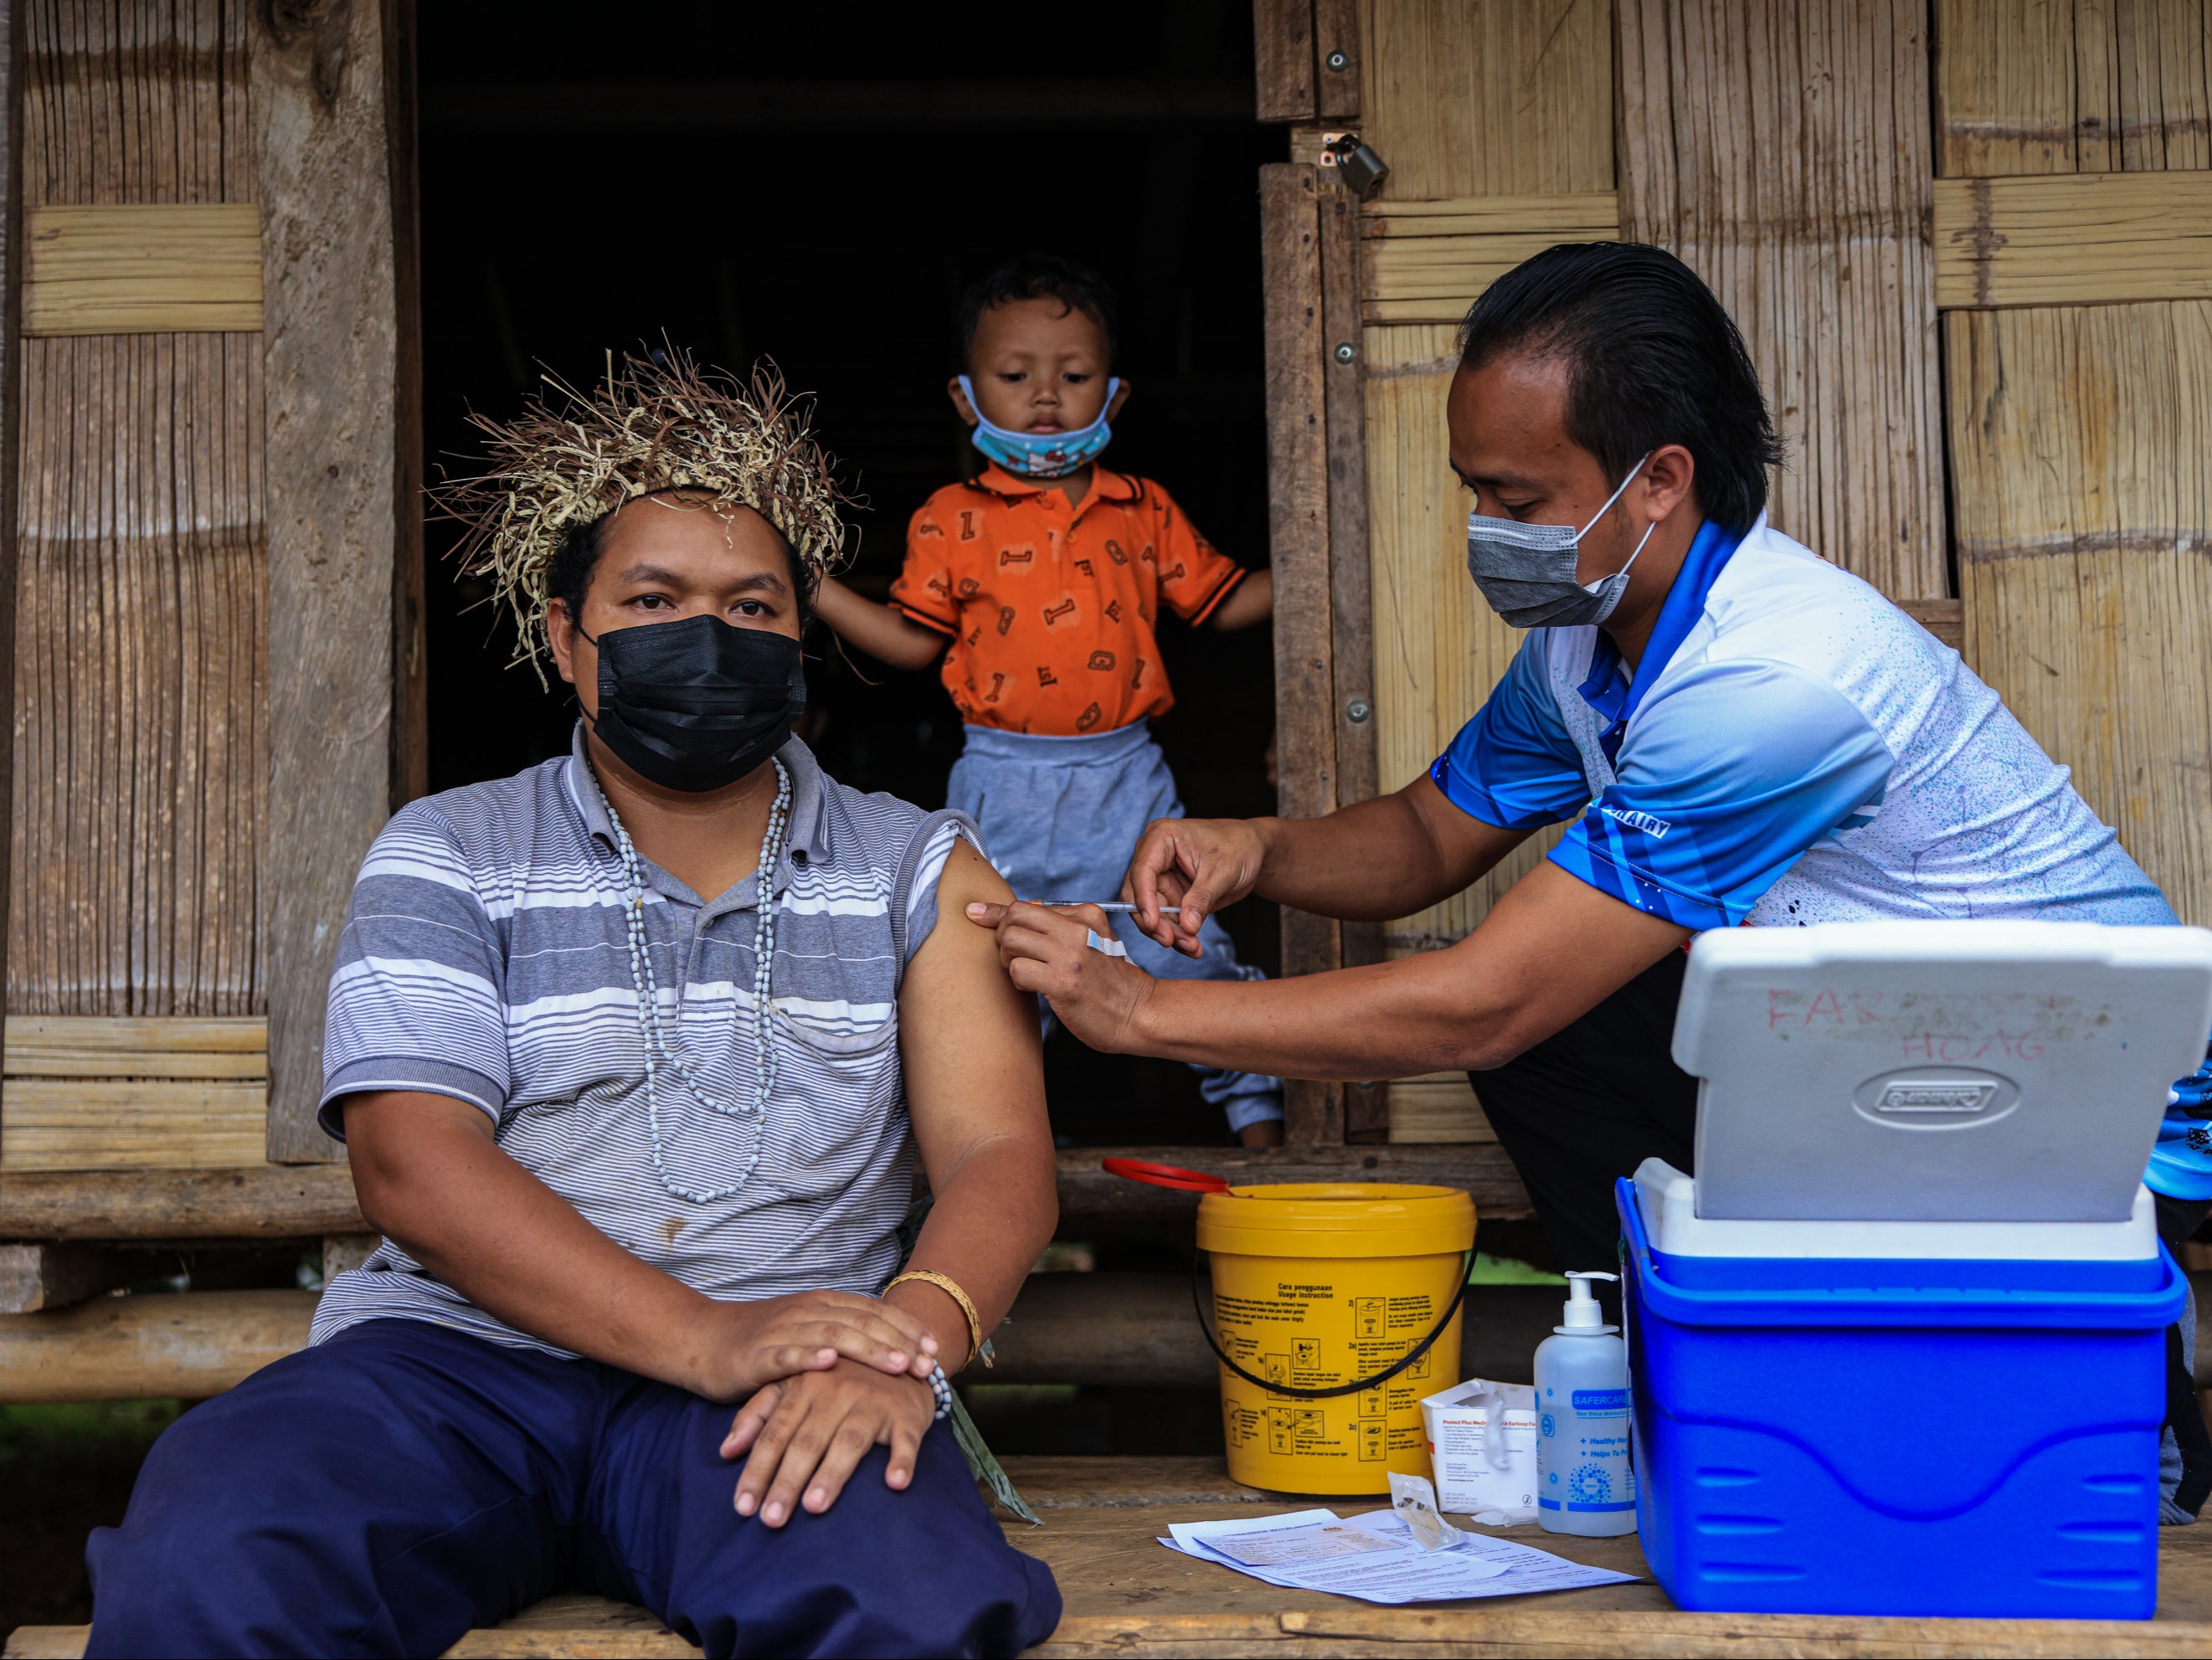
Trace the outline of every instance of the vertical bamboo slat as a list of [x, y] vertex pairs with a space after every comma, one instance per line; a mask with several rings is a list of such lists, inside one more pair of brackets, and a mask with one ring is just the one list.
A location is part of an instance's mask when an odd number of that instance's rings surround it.
[[[2053, 757], [2072, 768], [2076, 785], [2189, 922], [2212, 923], [2212, 830], [2207, 830], [2207, 764], [2212, 754], [2212, 697], [2203, 650], [2212, 614], [2212, 302], [2180, 302], [1949, 312], [1943, 325], [1966, 655]], [[2204, 0], [2076, 0], [2027, 9], [1984, 0], [1942, 0], [1937, 9], [1937, 155], [1947, 176], [2203, 170], [2212, 164], [2206, 46], [2212, 15]]]
[[[254, 912], [268, 767], [259, 337], [209, 333], [78, 337], [21, 341], [22, 400], [16, 604], [8, 1008], [21, 1014], [248, 1016], [262, 1009]], [[46, 0], [17, 13], [27, 27], [22, 179], [27, 205], [252, 201], [242, 3], [204, 0], [158, 8]]]
[[[1371, 0], [1364, 6], [1363, 132], [1391, 167], [1380, 194], [1386, 202], [1601, 193], [1613, 189], [1612, 7], [1548, 0]], [[1455, 362], [1451, 325], [1370, 325], [1363, 331], [1377, 784], [1395, 791], [1419, 776], [1486, 698], [1522, 639], [1486, 608], [1465, 573], [1465, 494], [1449, 467], [1443, 400]], [[1548, 831], [1466, 893], [1386, 930], [1392, 955], [1437, 947], [1462, 937], [1556, 838]]]
[[1622, 0], [1620, 136], [1623, 235], [1670, 248], [1705, 277], [1742, 329], [1790, 454], [1771, 503], [1774, 525], [1900, 599], [1948, 596], [1930, 208], [1926, 13], [1914, 0]]

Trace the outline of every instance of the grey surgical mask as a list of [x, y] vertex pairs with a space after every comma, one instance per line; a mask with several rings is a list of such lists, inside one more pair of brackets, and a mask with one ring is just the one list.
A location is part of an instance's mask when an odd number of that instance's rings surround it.
[[1613, 613], [1627, 584], [1631, 569], [1656, 525], [1649, 526], [1622, 569], [1585, 587], [1577, 581], [1578, 543], [1609, 511], [1649, 459], [1648, 453], [1636, 464], [1590, 521], [1578, 531], [1571, 526], [1532, 524], [1470, 512], [1468, 533], [1468, 572], [1492, 608], [1509, 625], [1522, 629], [1600, 624]]

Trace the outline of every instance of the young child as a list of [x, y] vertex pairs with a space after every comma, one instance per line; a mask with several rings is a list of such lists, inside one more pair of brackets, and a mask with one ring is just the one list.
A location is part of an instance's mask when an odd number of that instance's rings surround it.
[[[1115, 313], [1111, 291], [1096, 271], [1066, 259], [1035, 254], [1000, 265], [967, 294], [958, 319], [964, 368], [947, 391], [988, 465], [976, 480], [939, 489], [912, 518], [904, 567], [884, 606], [825, 578], [817, 612], [842, 638], [888, 664], [917, 671], [943, 655], [942, 678], [966, 724], [966, 749], [951, 773], [948, 803], [977, 819], [994, 860], [1020, 897], [1049, 900], [1109, 899], [1119, 893], [1131, 849], [1150, 820], [1183, 814], [1176, 787], [1147, 724], [1174, 703], [1153, 629], [1163, 605], [1189, 624], [1235, 631], [1267, 620], [1273, 609], [1270, 573], [1249, 571], [1210, 546], [1158, 484], [1095, 465], [1132, 388], [1111, 375]], [[1248, 1146], [1281, 1141], [1281, 1080], [1200, 1067], [1202, 1092]], [[1227, 935], [1209, 917], [1197, 959], [1170, 952], [1129, 928], [1125, 946], [1149, 973], [1175, 978], [1256, 979], [1261, 970], [1238, 964]]]

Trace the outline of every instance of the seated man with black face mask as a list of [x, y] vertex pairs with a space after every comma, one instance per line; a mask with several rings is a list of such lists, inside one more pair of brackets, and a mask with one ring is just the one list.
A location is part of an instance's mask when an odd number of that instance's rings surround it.
[[[834, 782], [790, 731], [805, 701], [799, 646], [811, 593], [844, 539], [830, 462], [772, 379], [738, 389], [677, 361], [630, 365], [592, 395], [492, 423], [495, 470], [442, 493], [471, 531], [463, 552], [515, 610], [528, 658], [545, 648], [582, 706], [572, 752], [517, 775], [419, 800], [396, 814], [363, 863], [331, 980], [322, 1122], [348, 1141], [362, 1207], [384, 1243], [325, 1292], [310, 1347], [179, 1419], [152, 1451], [122, 1527], [94, 1535], [93, 1654], [429, 1654], [550, 1593], [581, 1588], [641, 1603], [711, 1654], [1015, 1654], [1052, 1633], [1060, 1603], [1050, 1572], [1005, 1543], [947, 1425], [949, 1384], [1003, 1316], [1057, 1219], [1036, 1017], [962, 907], [1010, 897], [961, 819]], [[935, 1201], [909, 1250], [902, 1237], [917, 1152]]]

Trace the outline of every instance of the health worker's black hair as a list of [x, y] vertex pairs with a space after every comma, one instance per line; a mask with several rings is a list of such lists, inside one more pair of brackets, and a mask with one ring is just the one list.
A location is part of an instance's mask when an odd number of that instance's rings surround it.
[[1081, 311], [1098, 324], [1106, 336], [1109, 362], [1119, 354], [1118, 310], [1111, 286], [1097, 270], [1085, 263], [1048, 252], [1031, 252], [999, 265], [966, 291], [956, 318], [959, 356], [963, 369], [968, 364], [982, 313], [994, 307], [1018, 301], [1044, 298], [1057, 299], [1070, 312]]
[[1612, 485], [1649, 452], [1673, 442], [1686, 446], [1695, 460], [1694, 493], [1704, 516], [1729, 529], [1747, 529], [1767, 504], [1769, 470], [1781, 463], [1783, 453], [1748, 353], [1734, 322], [1706, 285], [1679, 258], [1654, 246], [1614, 242], [1558, 245], [1525, 261], [1494, 283], [1470, 308], [1459, 333], [1462, 368], [1474, 369], [1509, 353], [1558, 356], [1568, 362], [1567, 435], [1601, 462]]

